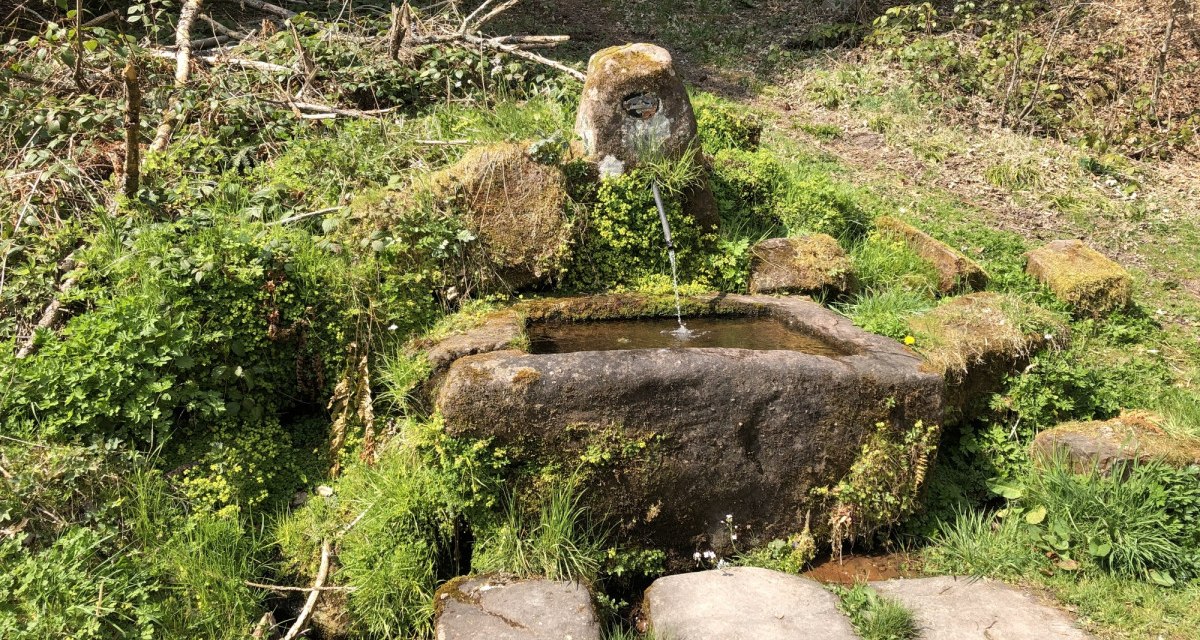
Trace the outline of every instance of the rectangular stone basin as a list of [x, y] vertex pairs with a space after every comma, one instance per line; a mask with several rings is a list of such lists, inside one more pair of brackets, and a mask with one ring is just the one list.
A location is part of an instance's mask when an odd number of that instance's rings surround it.
[[[437, 373], [432, 385], [434, 403], [451, 435], [484, 440], [503, 452], [517, 480], [535, 469], [556, 469], [566, 474], [582, 465], [587, 474], [585, 501], [596, 515], [628, 542], [673, 551], [675, 559], [687, 563], [695, 550], [732, 551], [725, 520], [731, 514], [739, 527], [739, 549], [799, 532], [809, 518], [818, 538], [828, 521], [827, 503], [812, 490], [833, 486], [846, 475], [879, 422], [892, 426], [899, 435], [919, 421], [936, 425], [942, 408], [942, 377], [921, 370], [921, 359], [896, 341], [864, 332], [845, 318], [806, 299], [723, 295], [685, 301], [692, 328], [727, 326], [735, 329], [711, 347], [660, 348], [660, 330], [674, 328], [674, 305], [612, 296], [538, 301], [493, 317], [473, 331], [444, 341], [428, 352]], [[595, 348], [633, 330], [654, 343], [634, 348]], [[580, 317], [618, 319], [625, 323], [571, 323]]]

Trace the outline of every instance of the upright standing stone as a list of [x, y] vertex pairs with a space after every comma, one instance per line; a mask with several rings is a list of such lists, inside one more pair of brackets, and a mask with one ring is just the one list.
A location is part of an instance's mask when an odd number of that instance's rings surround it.
[[575, 130], [583, 141], [585, 155], [601, 164], [602, 170], [621, 172], [648, 153], [658, 153], [671, 158], [680, 158], [696, 142], [697, 130], [695, 114], [683, 83], [674, 70], [670, 53], [661, 47], [642, 43], [608, 48], [594, 54], [590, 60]]
[[[678, 160], [693, 152], [696, 161], [702, 161], [699, 145], [696, 118], [684, 84], [675, 71], [670, 52], [653, 44], [640, 43], [608, 48], [598, 52], [590, 59], [576, 124], [576, 131], [582, 141], [585, 156], [597, 165], [602, 178], [621, 175], [648, 155]], [[704, 227], [714, 228], [720, 223], [714, 199], [706, 174], [702, 180], [685, 191], [683, 198], [684, 211]]]
[[646, 592], [645, 605], [647, 620], [657, 637], [675, 640], [789, 640], [802, 638], [812, 640], [854, 640], [856, 636], [849, 621], [837, 608], [838, 598], [811, 579], [759, 568], [738, 567], [725, 570], [715, 570], [669, 576], [656, 580]]

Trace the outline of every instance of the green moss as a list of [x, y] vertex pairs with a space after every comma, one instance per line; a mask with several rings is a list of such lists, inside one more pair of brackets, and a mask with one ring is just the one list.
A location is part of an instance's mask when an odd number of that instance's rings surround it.
[[909, 322], [915, 341], [915, 347], [925, 359], [927, 369], [946, 375], [962, 376], [975, 365], [989, 366], [997, 362], [1014, 363], [1047, 346], [1065, 346], [1069, 341], [1069, 330], [1066, 324], [1053, 314], [1015, 296], [983, 292], [951, 299], [929, 312], [913, 318]]
[[1128, 272], [1118, 264], [1078, 241], [1060, 241], [1028, 253], [1029, 272], [1040, 280], [1061, 299], [1072, 306], [1079, 314], [1094, 317], [1101, 317], [1131, 305], [1133, 285], [1132, 279]]

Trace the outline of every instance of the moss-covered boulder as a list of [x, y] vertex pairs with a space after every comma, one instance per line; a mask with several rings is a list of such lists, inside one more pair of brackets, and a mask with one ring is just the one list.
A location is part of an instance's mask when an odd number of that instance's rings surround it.
[[1043, 283], [1060, 299], [1069, 304], [1082, 316], [1103, 317], [1114, 311], [1127, 307], [1132, 301], [1132, 279], [1129, 273], [1118, 264], [1078, 240], [1058, 240], [1026, 254], [1028, 273]]
[[1020, 370], [1036, 352], [1049, 347], [1063, 347], [1069, 343], [1068, 326], [1052, 313], [1012, 295], [981, 292], [950, 299], [933, 309], [908, 320], [915, 347], [925, 360], [924, 369], [945, 376], [947, 418], [951, 421], [972, 410], [992, 392], [997, 391], [1006, 374]]
[[833, 237], [825, 234], [812, 234], [793, 238], [774, 238], [760, 242], [752, 248], [751, 274], [749, 286], [751, 294], [802, 294], [836, 296], [852, 293], [856, 285], [851, 260]]
[[877, 233], [903, 242], [924, 260], [932, 264], [939, 274], [938, 291], [942, 294], [951, 294], [959, 292], [979, 291], [986, 287], [989, 278], [986, 272], [976, 263], [965, 255], [917, 228], [892, 216], [881, 216], [875, 219], [875, 226]]
[[571, 228], [565, 214], [567, 200], [565, 175], [558, 167], [538, 163], [528, 154], [526, 144], [503, 143], [478, 147], [469, 152], [457, 163], [433, 175], [431, 181], [433, 191], [445, 199], [451, 199], [465, 227], [478, 240], [472, 258], [465, 266], [467, 279], [480, 283], [486, 288], [524, 289], [544, 282], [561, 272], [568, 254]]
[[1063, 455], [1076, 471], [1086, 473], [1094, 468], [1106, 475], [1127, 465], [1155, 460], [1179, 467], [1200, 463], [1200, 439], [1182, 436], [1173, 436], [1162, 428], [1163, 418], [1157, 414], [1133, 410], [1108, 421], [1091, 421], [1066, 423], [1041, 432], [1035, 438], [1031, 446], [1031, 455], [1035, 461], [1044, 462]]

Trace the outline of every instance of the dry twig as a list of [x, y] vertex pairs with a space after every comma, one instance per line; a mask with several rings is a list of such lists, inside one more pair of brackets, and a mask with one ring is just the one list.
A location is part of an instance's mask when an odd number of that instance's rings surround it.
[[322, 553], [318, 572], [313, 585], [309, 590], [309, 595], [304, 606], [297, 617], [292, 626], [282, 640], [295, 640], [305, 629], [307, 621], [320, 595], [325, 582], [328, 576], [330, 566], [331, 546], [329, 539], [324, 539], [322, 543]]

